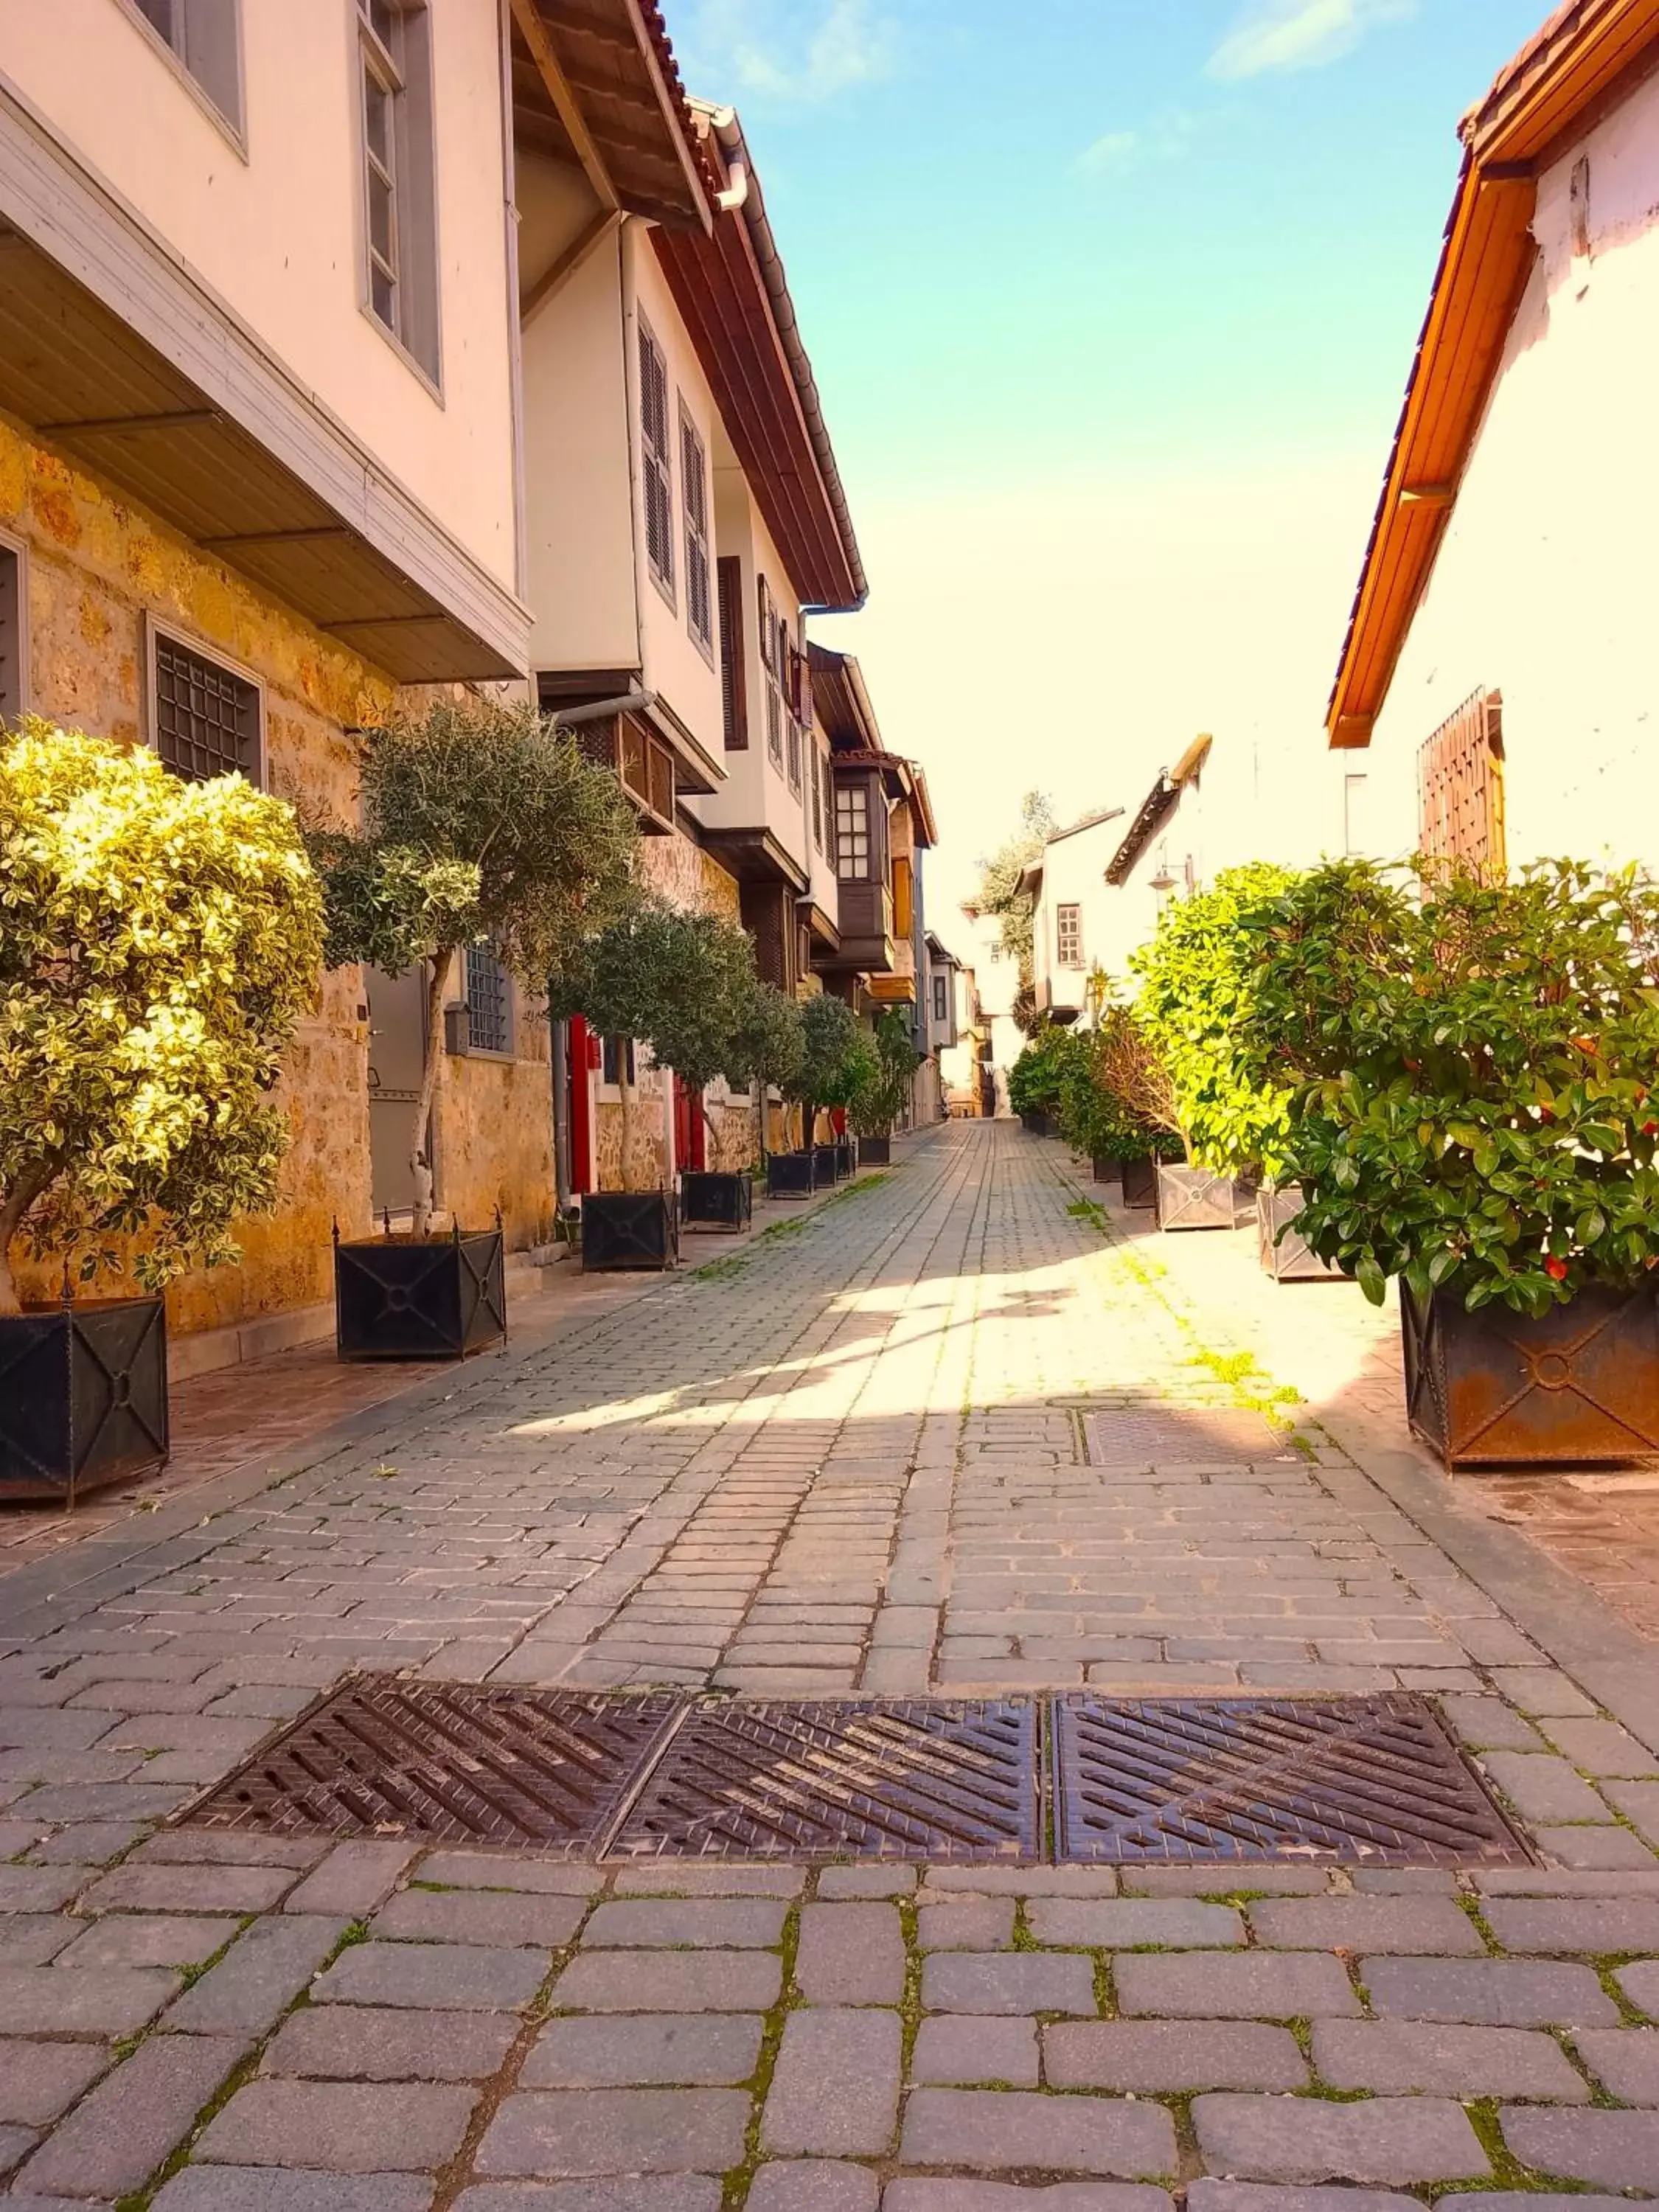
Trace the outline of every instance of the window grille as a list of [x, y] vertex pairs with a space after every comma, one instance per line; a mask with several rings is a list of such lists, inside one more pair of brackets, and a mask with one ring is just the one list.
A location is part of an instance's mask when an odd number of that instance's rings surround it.
[[706, 448], [695, 425], [687, 416], [683, 397], [679, 403], [686, 569], [687, 623], [690, 635], [707, 651], [712, 648], [713, 635]]
[[1079, 904], [1060, 904], [1056, 912], [1058, 963], [1061, 968], [1077, 969], [1083, 966], [1081, 909]]
[[474, 1051], [507, 1054], [512, 1049], [511, 987], [507, 973], [489, 944], [469, 946], [466, 957], [466, 998], [469, 1049]]
[[868, 792], [862, 784], [840, 786], [836, 793], [836, 851], [837, 875], [842, 880], [860, 881], [869, 879], [871, 861]]
[[159, 631], [154, 636], [155, 687], [153, 726], [157, 753], [165, 764], [186, 781], [204, 781], [238, 772], [254, 783], [261, 781], [259, 689], [256, 684]]
[[672, 479], [669, 434], [668, 386], [665, 356], [643, 319], [639, 328], [639, 349], [646, 547], [648, 568], [658, 584], [672, 601], [674, 589], [674, 561], [672, 532]]

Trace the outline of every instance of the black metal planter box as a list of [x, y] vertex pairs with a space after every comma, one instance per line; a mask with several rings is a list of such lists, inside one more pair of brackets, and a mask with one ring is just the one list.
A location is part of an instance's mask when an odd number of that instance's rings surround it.
[[459, 1359], [488, 1348], [505, 1337], [504, 1238], [500, 1229], [422, 1237], [402, 1236], [335, 1243], [337, 1347], [340, 1358], [349, 1361]]
[[1092, 1180], [1097, 1184], [1109, 1186], [1122, 1183], [1124, 1164], [1115, 1158], [1096, 1156], [1091, 1160]]
[[1425, 1302], [1401, 1285], [1407, 1411], [1412, 1429], [1437, 1453], [1446, 1468], [1623, 1464], [1659, 1459], [1659, 1285], [1649, 1282], [1630, 1291], [1589, 1287], [1540, 1320], [1489, 1305], [1469, 1314], [1456, 1294], [1437, 1291]]
[[159, 1297], [84, 1302], [0, 1317], [0, 1498], [61, 1498], [72, 1507], [79, 1490], [152, 1471], [170, 1455], [164, 1307]]
[[1160, 1229], [1171, 1232], [1206, 1230], [1231, 1230], [1244, 1224], [1252, 1216], [1252, 1199], [1232, 1177], [1216, 1175], [1208, 1170], [1180, 1164], [1159, 1163], [1157, 1170], [1158, 1209]]
[[1121, 1165], [1123, 1202], [1127, 1208], [1139, 1210], [1155, 1209], [1158, 1202], [1157, 1163], [1151, 1156], [1123, 1159]]
[[679, 1208], [674, 1193], [659, 1190], [642, 1193], [611, 1192], [586, 1194], [582, 1201], [582, 1264], [584, 1271], [660, 1271], [678, 1264], [679, 1254]]
[[1053, 1124], [1051, 1117], [1046, 1113], [1031, 1112], [1020, 1115], [1020, 1119], [1023, 1126], [1028, 1133], [1038, 1136], [1047, 1136], [1053, 1133]]
[[1259, 1188], [1255, 1196], [1260, 1260], [1263, 1268], [1279, 1282], [1344, 1281], [1340, 1270], [1322, 1261], [1289, 1224], [1295, 1220], [1304, 1204], [1300, 1187], [1293, 1186], [1280, 1189]]
[[770, 1154], [768, 1160], [768, 1196], [774, 1199], [789, 1199], [810, 1196], [817, 1186], [815, 1152], [810, 1151]]
[[752, 1213], [752, 1181], [748, 1172], [734, 1173], [686, 1170], [681, 1176], [681, 1215], [682, 1225], [740, 1231], [749, 1226]]
[[838, 1147], [835, 1143], [817, 1144], [813, 1146], [815, 1182], [818, 1188], [832, 1187], [838, 1175]]
[[891, 1135], [862, 1136], [858, 1140], [857, 1160], [859, 1167], [889, 1166], [891, 1159]]
[[849, 1179], [854, 1173], [855, 1162], [853, 1140], [848, 1137], [836, 1139], [833, 1148], [836, 1158], [835, 1173], [838, 1180]]

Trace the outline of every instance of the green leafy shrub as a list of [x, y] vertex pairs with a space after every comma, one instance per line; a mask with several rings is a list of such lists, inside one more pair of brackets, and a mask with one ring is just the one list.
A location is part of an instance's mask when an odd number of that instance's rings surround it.
[[1499, 885], [1422, 860], [1420, 896], [1394, 871], [1345, 860], [1317, 869], [1252, 914], [1254, 1027], [1294, 1085], [1289, 1165], [1308, 1194], [1297, 1226], [1320, 1255], [1356, 1278], [1374, 1303], [1397, 1275], [1420, 1297], [1442, 1286], [1473, 1309], [1492, 1302], [1539, 1315], [1588, 1285], [1635, 1285], [1659, 1261], [1659, 887], [1569, 860], [1540, 865]]
[[824, 992], [805, 1001], [800, 1009], [804, 1049], [799, 1067], [782, 1086], [786, 1097], [802, 1108], [802, 1144], [812, 1145], [817, 1110], [847, 1104], [861, 1083], [868, 1079], [875, 1048], [845, 1001]]
[[774, 1086], [787, 1096], [805, 1060], [806, 1042], [799, 1002], [776, 987], [757, 981], [749, 993], [728, 1047], [721, 1073], [738, 1087], [758, 1086], [757, 1123], [759, 1151], [763, 1161], [767, 1147], [768, 1096]]
[[874, 1064], [866, 1064], [865, 1079], [848, 1100], [848, 1119], [860, 1136], [888, 1135], [909, 1101], [915, 1073], [920, 1063], [907, 1017], [897, 1008], [887, 1008], [877, 1015], [873, 1026]]
[[314, 1001], [323, 954], [322, 901], [289, 806], [232, 776], [186, 784], [146, 750], [125, 747], [27, 718], [18, 733], [0, 737], [0, 1314], [20, 1310], [9, 1251], [21, 1231], [37, 1255], [78, 1249], [83, 1279], [114, 1256], [102, 1239], [142, 1233], [133, 1273], [153, 1289], [191, 1263], [236, 1259], [232, 1223], [270, 1204], [288, 1131], [269, 1096], [295, 1021]]
[[1133, 1009], [1149, 1045], [1167, 1073], [1175, 1118], [1192, 1160], [1219, 1174], [1235, 1175], [1255, 1168], [1275, 1178], [1285, 1170], [1290, 1095], [1273, 1073], [1274, 1054], [1252, 1019], [1254, 984], [1251, 917], [1291, 887], [1293, 873], [1269, 864], [1253, 864], [1218, 873], [1212, 888], [1165, 904], [1153, 937], [1131, 960], [1140, 983]]
[[1073, 1034], [1064, 1027], [1051, 1024], [1041, 1030], [1024, 1048], [1010, 1070], [1008, 1088], [1011, 1108], [1017, 1115], [1055, 1115], [1060, 1105], [1062, 1072], [1076, 1048]]

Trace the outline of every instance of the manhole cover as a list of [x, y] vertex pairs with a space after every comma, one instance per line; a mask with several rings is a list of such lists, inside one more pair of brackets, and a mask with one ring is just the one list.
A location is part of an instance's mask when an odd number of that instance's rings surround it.
[[680, 1729], [624, 1822], [613, 1848], [617, 1855], [807, 1858], [840, 1856], [923, 1861], [1035, 1859], [1042, 1851], [1036, 1705], [1021, 1701], [839, 1701], [704, 1705]]
[[1175, 1462], [1258, 1462], [1280, 1459], [1296, 1462], [1297, 1455], [1282, 1434], [1273, 1430], [1262, 1416], [1247, 1409], [1203, 1407], [1176, 1407], [1164, 1401], [1156, 1406], [1130, 1406], [1097, 1409], [1085, 1414], [1085, 1448], [1091, 1465], [1121, 1468]]
[[1057, 1859], [1105, 1863], [1307, 1860], [1390, 1865], [1529, 1864], [1531, 1856], [1422, 1699], [1404, 1692], [1309, 1702], [1276, 1699], [1105, 1701], [1079, 1695], [1054, 1700], [1053, 1729]]
[[383, 1678], [357, 1678], [303, 1718], [186, 1814], [189, 1825], [341, 1836], [407, 1834], [428, 1839], [562, 1849], [571, 1855], [592, 1853], [606, 1826], [684, 1704], [672, 1693], [617, 1699], [568, 1692], [506, 1690]]

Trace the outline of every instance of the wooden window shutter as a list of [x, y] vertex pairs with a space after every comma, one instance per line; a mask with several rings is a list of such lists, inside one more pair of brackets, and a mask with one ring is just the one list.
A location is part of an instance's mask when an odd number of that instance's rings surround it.
[[672, 526], [672, 468], [670, 447], [668, 386], [665, 359], [653, 335], [641, 321], [639, 331], [640, 392], [646, 545], [648, 563], [654, 575], [672, 592], [675, 570]]
[[749, 744], [744, 640], [741, 561], [738, 556], [722, 556], [716, 562], [720, 632], [720, 655], [725, 746], [727, 750], [746, 750]]
[[1498, 691], [1480, 690], [1471, 696], [1425, 742], [1419, 750], [1419, 847], [1425, 854], [1468, 864], [1493, 879], [1501, 878], [1506, 867], [1503, 771], [1502, 696]]

